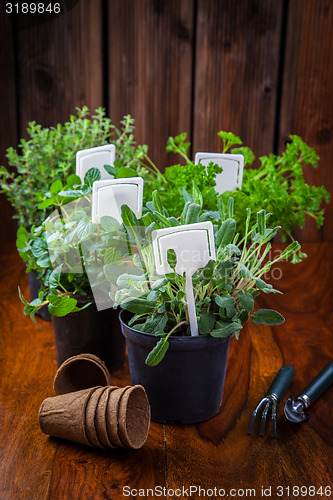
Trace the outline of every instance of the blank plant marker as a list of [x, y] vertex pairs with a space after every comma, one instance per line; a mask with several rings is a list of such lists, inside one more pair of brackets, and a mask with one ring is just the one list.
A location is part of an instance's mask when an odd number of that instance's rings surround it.
[[102, 146], [81, 150], [76, 153], [76, 173], [80, 178], [83, 183], [85, 175], [90, 168], [96, 168], [100, 170], [101, 174], [101, 180], [113, 178], [114, 177], [105, 171], [104, 165], [108, 165], [113, 166], [115, 159], [115, 144], [109, 144]]
[[126, 178], [103, 180], [94, 182], [93, 186], [92, 203], [92, 221], [95, 223], [99, 223], [102, 216], [111, 216], [118, 220], [122, 224], [121, 209], [121, 205], [127, 205], [135, 214], [137, 218], [141, 218], [142, 213], [143, 193], [143, 179], [140, 177], [133, 177], [131, 178]]
[[192, 276], [196, 270], [205, 266], [211, 260], [216, 260], [215, 253], [213, 226], [211, 222], [205, 222], [155, 230], [152, 234], [152, 240], [156, 269], [159, 274], [166, 274], [174, 272], [167, 261], [167, 252], [171, 249], [175, 251], [177, 258], [177, 263], [174, 271], [182, 277], [185, 272], [186, 278], [186, 283], [185, 287], [191, 331], [192, 336], [198, 336], [198, 329], [192, 281]]
[[202, 165], [207, 166], [212, 162], [216, 163], [223, 168], [222, 172], [216, 176], [216, 185], [215, 189], [218, 194], [221, 194], [227, 191], [233, 191], [237, 188], [241, 189], [242, 185], [244, 162], [244, 156], [240, 154], [207, 153], [199, 152], [195, 154], [195, 164], [201, 163]]

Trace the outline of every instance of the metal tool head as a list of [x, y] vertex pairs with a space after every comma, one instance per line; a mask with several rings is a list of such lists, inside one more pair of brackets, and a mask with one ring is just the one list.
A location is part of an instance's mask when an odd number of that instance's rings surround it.
[[284, 408], [284, 413], [287, 419], [292, 422], [295, 423], [300, 423], [308, 419], [309, 415], [304, 412], [304, 406], [303, 402], [299, 399], [294, 400], [292, 396], [290, 396], [286, 402]]

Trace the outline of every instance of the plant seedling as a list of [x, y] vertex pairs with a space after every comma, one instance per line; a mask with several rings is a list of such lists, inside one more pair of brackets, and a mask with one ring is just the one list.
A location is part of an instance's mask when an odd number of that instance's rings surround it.
[[[205, 267], [210, 260], [216, 260], [213, 229], [213, 224], [209, 221], [205, 222], [185, 225], [167, 228], [159, 229], [152, 233], [152, 240], [156, 269], [159, 274], [168, 274], [174, 271], [182, 277], [185, 272], [186, 280], [185, 288], [191, 332], [192, 336], [198, 336], [198, 327], [192, 281], [192, 275], [200, 268]], [[172, 260], [172, 254], [176, 257]]]
[[81, 150], [76, 153], [76, 174], [80, 177], [83, 183], [85, 175], [89, 169], [93, 168], [97, 168], [101, 173], [101, 180], [108, 179], [113, 177], [104, 167], [104, 165], [112, 166], [114, 165], [116, 149], [114, 144], [107, 144], [107, 145]]
[[222, 167], [223, 171], [216, 175], [216, 185], [215, 189], [218, 194], [221, 194], [227, 191], [234, 191], [238, 188], [241, 189], [243, 176], [244, 162], [244, 156], [240, 154], [235, 154], [209, 153], [199, 152], [195, 154], [195, 165], [199, 163], [207, 167], [212, 162]]
[[130, 178], [112, 179], [95, 181], [93, 185], [92, 204], [92, 222], [98, 224], [102, 216], [110, 216], [122, 223], [121, 210], [121, 205], [126, 205], [133, 211], [137, 218], [141, 218], [142, 213], [143, 193], [143, 179], [140, 177], [134, 177]]

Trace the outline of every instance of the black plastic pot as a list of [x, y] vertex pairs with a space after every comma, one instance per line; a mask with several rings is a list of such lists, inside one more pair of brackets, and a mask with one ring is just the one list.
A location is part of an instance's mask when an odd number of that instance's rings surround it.
[[186, 424], [202, 422], [218, 414], [221, 403], [230, 342], [230, 338], [214, 338], [208, 335], [195, 337], [169, 337], [169, 348], [164, 358], [158, 365], [151, 367], [145, 364], [145, 360], [148, 354], [156, 344], [159, 338], [154, 335], [140, 332], [128, 326], [128, 322], [132, 315], [123, 309], [120, 314], [120, 321], [123, 334], [126, 339], [128, 355], [132, 384], [142, 385], [146, 390], [151, 407], [151, 417], [153, 421], [164, 423], [171, 422]]
[[[35, 270], [28, 273], [27, 272], [30, 297], [31, 301], [37, 298], [38, 297], [38, 293], [42, 285], [42, 284], [37, 278], [38, 272]], [[44, 306], [35, 314], [40, 317], [46, 321], [51, 321], [51, 316], [48, 310], [47, 306]]]
[[[81, 311], [68, 314], [67, 316], [59, 317], [52, 316], [57, 365], [60, 366], [66, 359], [79, 354], [89, 353], [94, 354], [104, 361], [109, 371], [112, 373], [118, 370], [124, 362], [125, 358], [126, 343], [121, 331], [118, 315], [120, 312], [111, 308], [98, 311], [94, 302], [90, 305]], [[79, 300], [77, 305], [81, 307], [88, 301]]]

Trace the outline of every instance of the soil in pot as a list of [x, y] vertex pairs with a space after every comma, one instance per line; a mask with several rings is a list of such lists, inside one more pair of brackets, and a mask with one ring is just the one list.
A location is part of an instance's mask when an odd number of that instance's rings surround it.
[[218, 413], [221, 403], [230, 342], [230, 338], [214, 338], [208, 335], [201, 335], [197, 337], [169, 337], [169, 348], [163, 360], [157, 365], [152, 367], [145, 364], [146, 357], [156, 344], [159, 338], [154, 335], [140, 332], [128, 326], [128, 322], [132, 315], [126, 311], [121, 311], [120, 320], [123, 334], [126, 340], [132, 385], [141, 385], [145, 388], [151, 407], [151, 417], [153, 421], [164, 423], [171, 422], [186, 424], [197, 423], [213, 417]]
[[[57, 365], [60, 366], [66, 359], [79, 354], [89, 353], [94, 354], [104, 361], [109, 371], [112, 373], [118, 370], [124, 362], [125, 356], [126, 343], [122, 334], [118, 317], [120, 312], [111, 308], [98, 311], [93, 301], [89, 306], [81, 311], [68, 314], [67, 316], [59, 317], [52, 316], [53, 327], [55, 343]], [[83, 299], [78, 301], [78, 306], [81, 307], [88, 301]]]

